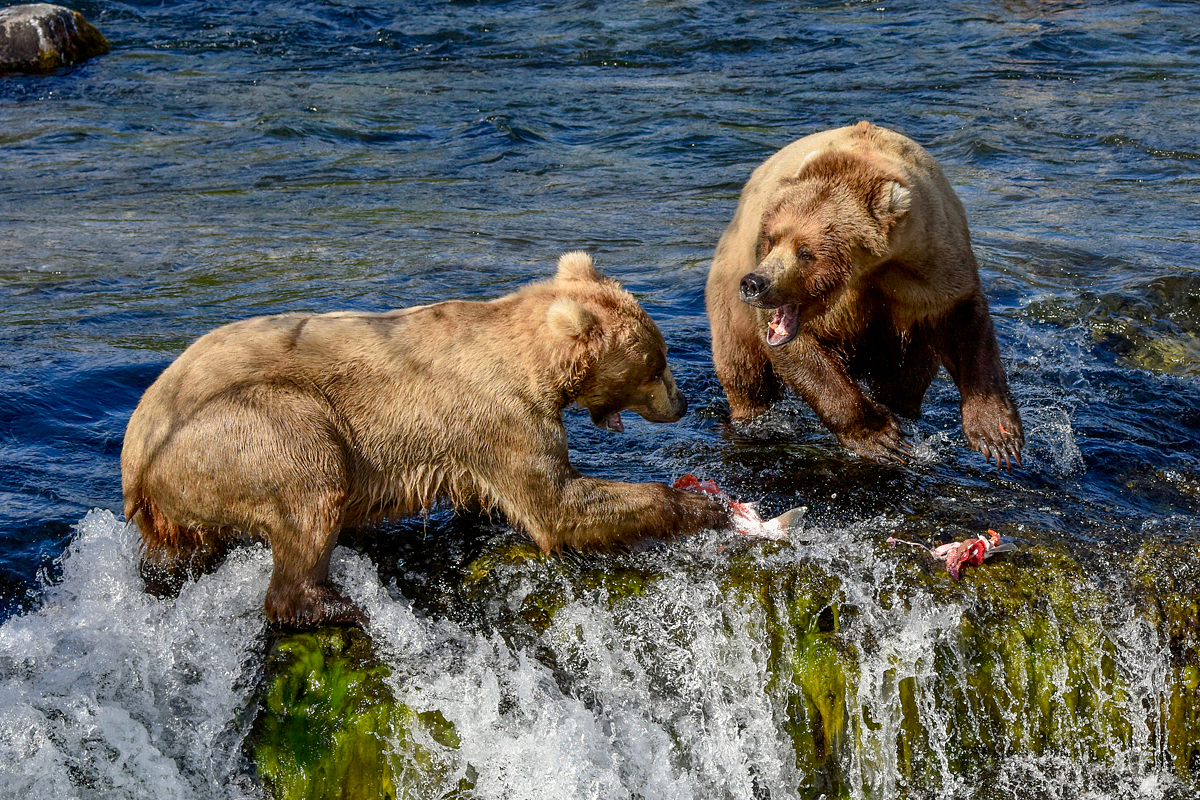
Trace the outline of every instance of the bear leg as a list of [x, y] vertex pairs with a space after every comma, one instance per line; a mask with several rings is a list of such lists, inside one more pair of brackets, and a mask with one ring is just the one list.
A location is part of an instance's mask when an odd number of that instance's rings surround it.
[[230, 543], [228, 536], [219, 532], [175, 523], [149, 496], [138, 488], [132, 488], [126, 504], [126, 516], [137, 528], [141, 537], [139, 569], [146, 592], [160, 598], [177, 596], [184, 583], [214, 571], [221, 563], [229, 551]]
[[766, 345], [747, 314], [753, 314], [746, 309], [737, 309], [735, 315], [711, 316], [712, 324], [712, 344], [714, 368], [728, 398], [732, 420], [736, 422], [749, 420], [764, 412], [771, 404], [782, 397], [782, 387], [772, 365]]
[[873, 355], [864, 372], [872, 397], [896, 415], [913, 420], [920, 418], [924, 396], [941, 366], [937, 353], [932, 348], [924, 331], [918, 328], [902, 338], [892, 331], [882, 332], [861, 348]]
[[626, 547], [646, 538], [666, 539], [693, 534], [704, 529], [725, 529], [731, 524], [729, 512], [725, 505], [701, 493], [676, 489], [660, 483], [624, 483], [580, 476], [567, 480], [551, 498], [521, 504], [522, 508], [510, 507], [505, 510], [509, 519], [521, 525], [544, 551], [551, 552], [567, 548], [583, 551], [604, 551]]
[[[340, 527], [337, 522], [339, 503], [331, 496], [323, 502], [316, 502], [308, 514], [301, 516], [297, 525], [278, 524], [268, 535], [273, 555], [273, 572], [264, 605], [267, 616], [274, 624], [289, 628], [310, 628], [328, 624], [365, 625], [367, 616], [330, 583], [328, 575], [330, 558], [337, 543]], [[285, 519], [297, 519], [292, 514]]]
[[999, 469], [1002, 460], [1009, 470], [1013, 462], [1021, 466], [1020, 454], [1024, 443], [1023, 428], [1019, 413], [1010, 394], [986, 300], [981, 293], [958, 305], [945, 319], [940, 327], [939, 347], [944, 365], [954, 380], [960, 392], [960, 407], [964, 432], [970, 446], [990, 460], [994, 458]]
[[328, 625], [352, 625], [362, 627], [368, 622], [365, 613], [328, 581], [297, 580], [292, 576], [280, 576], [277, 571], [273, 576], [264, 605], [268, 619], [282, 628], [305, 629]]
[[801, 395], [828, 429], [835, 434], [844, 448], [864, 457], [883, 463], [903, 463], [910, 454], [897, 418], [885, 407], [866, 395], [855, 380], [851, 378], [840, 356], [806, 333], [802, 333], [784, 347], [788, 348], [788, 358], [777, 362], [776, 368], [786, 383]]
[[229, 542], [225, 539], [216, 539], [197, 549], [166, 556], [161, 552], [146, 550], [139, 562], [139, 573], [142, 578], [146, 592], [159, 598], [176, 597], [186, 582], [215, 571], [220, 565], [229, 552]]

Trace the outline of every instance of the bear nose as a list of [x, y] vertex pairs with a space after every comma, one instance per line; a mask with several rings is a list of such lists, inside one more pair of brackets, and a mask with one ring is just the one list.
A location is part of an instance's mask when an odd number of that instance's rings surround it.
[[686, 415], [688, 408], [688, 401], [682, 392], [676, 391], [675, 406], [674, 410], [677, 419], [681, 418]]
[[742, 278], [740, 285], [740, 292], [743, 299], [754, 299], [766, 292], [770, 285], [769, 279], [756, 273], [749, 273]]

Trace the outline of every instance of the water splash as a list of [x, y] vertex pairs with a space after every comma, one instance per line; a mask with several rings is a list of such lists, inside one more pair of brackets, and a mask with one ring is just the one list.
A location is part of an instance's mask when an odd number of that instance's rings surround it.
[[252, 686], [263, 623], [260, 594], [269, 575], [270, 555], [263, 549], [239, 550], [219, 573], [186, 585], [177, 599], [164, 602], [145, 593], [136, 567], [137, 537], [109, 511], [92, 511], [78, 524], [75, 538], [63, 557], [60, 582], [47, 587], [39, 609], [7, 620], [0, 629], [0, 795], [35, 798], [100, 796], [138, 798], [240, 797], [248, 784], [237, 776], [238, 725]]
[[[1072, 426], [1070, 412], [1057, 397], [1041, 404], [1030, 404], [1021, 409], [1028, 444], [1025, 457], [1030, 469], [1043, 470], [1058, 478], [1064, 478], [1084, 473], [1085, 463]], [[1036, 397], [1027, 397], [1025, 402], [1036, 401]]]
[[[453, 743], [418, 730], [391, 743], [393, 757], [424, 774], [435, 795], [467, 783], [478, 798], [812, 798], [845, 790], [852, 798], [985, 797], [991, 780], [1011, 797], [1170, 799], [1190, 791], [1169, 768], [1166, 705], [1174, 673], [1165, 635], [1127, 605], [1115, 605], [1112, 620], [1069, 620], [1077, 594], [1089, 603], [1101, 596], [1068, 578], [1046, 584], [1047, 603], [1009, 609], [981, 583], [967, 593], [912, 554], [864, 545], [871, 535], [898, 527], [900, 520], [880, 517], [841, 528], [813, 527], [802, 532], [805, 544], [757, 543], [716, 533], [633, 556], [579, 561], [541, 558], [519, 545], [517, 558], [478, 561], [462, 590], [480, 616], [455, 621], [419, 608], [381, 580], [371, 559], [341, 547], [334, 553], [333, 578], [370, 615], [369, 635], [395, 698], [417, 712], [438, 712], [454, 729]], [[145, 595], [136, 568], [136, 536], [109, 512], [91, 512], [80, 523], [56, 584], [46, 587], [42, 606], [0, 625], [0, 794], [25, 797], [246, 798], [263, 796], [241, 749], [250, 730], [264, 658], [262, 599], [270, 574], [270, 553], [260, 546], [237, 549], [218, 571], [185, 586], [176, 600]], [[995, 760], [979, 774], [967, 767], [977, 751]], [[415, 745], [440, 765], [431, 776]], [[1005, 580], [1027, 580], [1011, 563]]]

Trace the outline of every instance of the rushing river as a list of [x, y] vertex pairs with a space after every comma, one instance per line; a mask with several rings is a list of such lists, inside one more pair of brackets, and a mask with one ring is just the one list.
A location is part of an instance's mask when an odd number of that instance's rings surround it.
[[[567, 413], [574, 463], [587, 474], [637, 481], [701, 474], [770, 514], [806, 505], [806, 526], [785, 546], [734, 542], [718, 533], [621, 557], [527, 561], [499, 573], [493, 602], [458, 609], [452, 580], [477, 554], [521, 545], [512, 529], [436, 515], [426, 523], [392, 525], [337, 552], [334, 575], [371, 614], [370, 633], [401, 697], [454, 723], [459, 741], [446, 769], [481, 798], [777, 798], [820, 795], [781, 730], [760, 605], [725, 594], [723, 559], [746, 558], [773, 574], [812, 563], [839, 580], [838, 602], [856, 611], [844, 639], [855, 663], [839, 789], [853, 797], [1190, 798], [1200, 793], [1196, 765], [1168, 763], [1160, 691], [1177, 664], [1163, 639], [1128, 609], [1125, 570], [1146, 543], [1200, 545], [1200, 5], [1180, 2], [588, 2], [156, 2], [83, 2], [77, 6], [113, 43], [110, 54], [56, 77], [0, 77], [0, 796], [220, 799], [263, 795], [244, 751], [267, 639], [261, 608], [270, 553], [249, 547], [170, 601], [144, 594], [136, 569], [136, 541], [121, 520], [119, 456], [125, 423], [145, 387], [194, 337], [229, 320], [282, 311], [379, 310], [452, 298], [491, 298], [550, 272], [561, 251], [582, 248], [637, 295], [662, 328], [692, 412], [675, 426], [628, 420], [625, 434], [596, 431], [581, 411]], [[702, 289], [713, 248], [753, 167], [795, 137], [862, 119], [904, 131], [934, 153], [962, 198], [1028, 444], [1022, 469], [999, 472], [964, 447], [954, 387], [943, 372], [912, 431], [919, 461], [907, 469], [879, 468], [844, 454], [800, 401], [786, 401], [749, 429], [733, 429], [711, 363]], [[913, 556], [880, 546], [891, 533], [942, 542], [991, 528], [1016, 538], [1019, 548], [1069, 554], [1108, 605], [1103, 627], [1112, 643], [1098, 674], [1120, 674], [1120, 730], [1056, 729], [1054, 746], [1002, 746], [985, 783], [950, 762], [959, 728], [919, 691], [927, 757], [918, 785], [889, 756], [904, 681], [937, 681], [945, 643], [970, 611], [964, 600], [930, 590], [895, 605], [885, 590]], [[633, 599], [571, 583], [571, 573], [651, 570], [656, 579]], [[561, 584], [560, 609], [547, 629], [505, 622], [526, 597]], [[1098, 735], [1086, 757], [1071, 742]]]

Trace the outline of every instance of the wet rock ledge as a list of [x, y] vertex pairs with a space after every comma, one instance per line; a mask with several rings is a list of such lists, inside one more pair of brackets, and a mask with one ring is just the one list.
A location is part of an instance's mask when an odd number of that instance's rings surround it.
[[0, 75], [15, 73], [47, 74], [109, 52], [109, 41], [77, 11], [53, 4], [29, 4], [0, 9]]
[[[667, 731], [682, 769], [703, 756], [706, 744], [692, 734], [725, 724], [705, 710], [737, 696], [763, 701], [778, 733], [754, 757], [795, 757], [780, 773], [787, 795], [807, 799], [862, 797], [925, 800], [934, 797], [992, 797], [987, 789], [1023, 765], [1069, 765], [1078, 785], [1122, 779], [1131, 762], [1170, 785], [1163, 800], [1197, 797], [1200, 779], [1200, 556], [1192, 546], [1148, 541], [1127, 566], [1101, 580], [1063, 551], [1033, 543], [952, 580], [926, 554], [871, 546], [840, 567], [787, 545], [731, 546], [721, 554], [665, 562], [547, 558], [526, 542], [490, 545], [425, 601], [435, 614], [483, 620], [481, 630], [543, 663], [568, 697], [619, 706], [628, 692], [641, 685], [638, 714]], [[366, 633], [331, 629], [311, 634], [282, 635], [269, 648], [247, 752], [272, 800], [335, 798], [470, 798], [480, 774], [464, 753], [465, 735], [420, 687], [382, 661]], [[715, 642], [716, 662], [735, 666], [709, 674], [687, 659]], [[607, 670], [604, 652], [621, 653], [622, 670]], [[597, 620], [608, 622], [602, 639], [587, 639]], [[752, 715], [745, 709], [733, 716], [747, 725]]]

